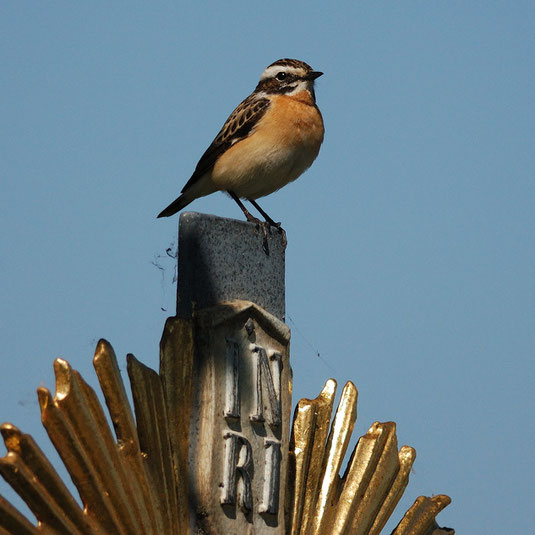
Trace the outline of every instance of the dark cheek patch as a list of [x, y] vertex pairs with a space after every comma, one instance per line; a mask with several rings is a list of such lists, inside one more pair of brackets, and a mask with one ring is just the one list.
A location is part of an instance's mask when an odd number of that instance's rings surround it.
[[296, 86], [284, 86], [277, 89], [276, 93], [283, 94], [289, 93], [295, 90]]

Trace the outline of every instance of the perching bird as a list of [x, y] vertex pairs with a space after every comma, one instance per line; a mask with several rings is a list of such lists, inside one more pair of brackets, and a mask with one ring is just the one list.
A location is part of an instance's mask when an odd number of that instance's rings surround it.
[[324, 136], [324, 126], [322, 116], [315, 102], [314, 81], [324, 73], [313, 70], [307, 63], [293, 59], [280, 59], [265, 69], [255, 90], [232, 112], [219, 133], [199, 161], [193, 174], [182, 190], [181, 195], [160, 213], [158, 217], [171, 216], [196, 199], [218, 191], [227, 192], [241, 208], [248, 221], [260, 222], [249, 213], [240, 198], [250, 201], [270, 225], [279, 226], [260, 207], [254, 200], [270, 194], [298, 178], [313, 162], [317, 156]]

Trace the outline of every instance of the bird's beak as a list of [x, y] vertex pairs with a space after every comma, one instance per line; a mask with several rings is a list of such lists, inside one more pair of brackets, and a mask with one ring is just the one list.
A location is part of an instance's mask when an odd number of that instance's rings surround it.
[[308, 73], [307, 78], [309, 80], [314, 80], [323, 75], [323, 72], [315, 71], [311, 71], [313, 72]]

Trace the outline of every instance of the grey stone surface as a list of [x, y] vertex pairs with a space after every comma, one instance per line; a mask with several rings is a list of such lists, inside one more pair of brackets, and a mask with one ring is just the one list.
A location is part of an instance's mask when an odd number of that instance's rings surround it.
[[183, 212], [179, 219], [177, 316], [182, 317], [191, 317], [193, 309], [200, 309], [215, 305], [220, 302], [238, 299], [248, 300], [258, 305], [281, 320], [285, 320], [285, 252], [286, 242], [284, 234], [273, 228], [266, 230], [252, 223], [193, 212]]

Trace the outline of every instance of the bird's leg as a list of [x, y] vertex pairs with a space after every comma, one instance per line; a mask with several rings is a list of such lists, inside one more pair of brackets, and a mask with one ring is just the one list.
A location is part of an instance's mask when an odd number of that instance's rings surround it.
[[281, 223], [279, 222], [275, 222], [259, 205], [255, 200], [251, 199], [247, 199], [258, 211], [265, 219], [267, 223], [271, 226], [278, 228], [276, 229], [281, 229]]
[[251, 215], [250, 213], [245, 206], [240, 200], [238, 196], [232, 191], [228, 190], [228, 193], [235, 202], [236, 202], [243, 212], [247, 220], [247, 221], [252, 222], [258, 224], [262, 224], [262, 222], [257, 218]]

